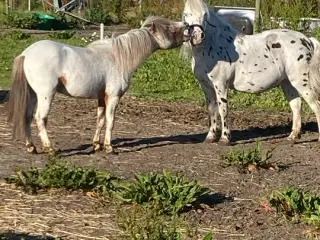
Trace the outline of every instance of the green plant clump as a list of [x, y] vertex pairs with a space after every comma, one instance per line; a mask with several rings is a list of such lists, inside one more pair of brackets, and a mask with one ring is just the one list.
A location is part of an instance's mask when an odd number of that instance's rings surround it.
[[56, 31], [58, 32], [54, 32], [48, 35], [51, 36], [49, 37], [56, 39], [69, 39], [73, 37], [76, 33], [75, 31]]
[[213, 238], [210, 232], [205, 235], [204, 238], [199, 238], [199, 236], [190, 229], [187, 223], [180, 218], [176, 216], [171, 216], [161, 215], [157, 214], [154, 210], [142, 207], [138, 205], [134, 205], [133, 208], [127, 209], [120, 209], [117, 214], [118, 218], [118, 224], [124, 231], [128, 237], [128, 239], [137, 240], [174, 240], [191, 239], [195, 239], [212, 240]]
[[154, 173], [150, 173], [143, 175], [136, 175], [135, 181], [128, 183], [119, 194], [118, 197], [124, 202], [141, 204], [150, 206], [150, 205], [154, 206], [161, 212], [168, 214], [174, 215], [180, 212], [197, 200], [197, 198], [207, 193], [207, 189], [200, 186], [196, 180], [190, 182], [186, 181], [182, 175], [173, 175], [167, 171], [163, 171], [163, 174]]
[[268, 199], [272, 207], [276, 208], [277, 212], [281, 212], [288, 218], [292, 220], [302, 220], [306, 222], [314, 225], [320, 227], [320, 194], [313, 194], [300, 188], [290, 187], [291, 188], [286, 188], [274, 191], [269, 195]]
[[109, 195], [117, 189], [116, 184], [115, 184], [118, 179], [105, 172], [98, 171], [94, 169], [85, 169], [78, 167], [70, 167], [66, 166], [54, 159], [45, 166], [45, 168], [30, 168], [28, 171], [20, 170], [16, 172], [16, 177], [5, 179], [10, 183], [14, 183], [19, 186], [21, 186], [27, 191], [35, 193], [40, 189], [57, 188], [64, 188], [68, 189], [73, 190], [81, 189], [87, 191], [95, 191], [104, 195]]
[[267, 150], [265, 154], [262, 154], [261, 147], [261, 142], [262, 141], [258, 140], [255, 147], [251, 149], [247, 150], [233, 150], [221, 156], [224, 161], [224, 166], [238, 166], [243, 169], [249, 169], [249, 171], [257, 168], [270, 168], [271, 164], [267, 161], [272, 157], [272, 151], [274, 150]]

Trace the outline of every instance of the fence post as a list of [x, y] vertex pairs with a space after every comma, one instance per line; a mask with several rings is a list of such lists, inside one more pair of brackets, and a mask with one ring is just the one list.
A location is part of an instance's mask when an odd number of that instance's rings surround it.
[[10, 14], [9, 13], [9, 0], [6, 0], [5, 5], [6, 11], [6, 15]]
[[28, 11], [31, 11], [31, 0], [28, 0]]
[[104, 38], [104, 25], [102, 22], [100, 25], [100, 40], [103, 40]]
[[255, 11], [255, 16], [254, 29], [254, 33], [256, 33], [260, 31], [261, 29], [261, 21], [260, 16], [261, 4], [261, 0], [256, 0]]

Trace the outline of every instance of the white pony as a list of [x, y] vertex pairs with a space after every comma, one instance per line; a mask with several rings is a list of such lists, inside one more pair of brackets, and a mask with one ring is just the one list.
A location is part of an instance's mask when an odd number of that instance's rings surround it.
[[51, 153], [55, 152], [48, 137], [46, 127], [50, 107], [56, 92], [77, 98], [98, 99], [97, 126], [93, 140], [94, 150], [101, 150], [99, 138], [101, 130], [106, 120], [106, 130], [104, 144], [105, 151], [109, 153], [113, 151], [111, 143], [111, 133], [113, 128], [115, 112], [121, 96], [126, 92], [129, 86], [131, 77], [135, 70], [154, 52], [159, 49], [171, 49], [179, 46], [185, 41], [190, 41], [188, 26], [182, 22], [176, 22], [160, 17], [148, 17], [139, 29], [132, 30], [115, 38], [95, 41], [85, 48], [71, 46], [48, 40], [38, 41], [24, 50], [22, 54], [15, 58], [13, 68], [13, 80], [8, 102], [6, 106], [9, 122], [13, 122], [13, 136], [26, 137], [26, 145], [28, 152], [35, 153], [36, 149], [32, 141], [30, 127], [36, 103], [38, 103], [35, 117], [44, 151]]
[[280, 29], [265, 31], [259, 34], [249, 36], [239, 33], [231, 26], [218, 17], [207, 5], [205, 1], [199, 0], [186, 0], [182, 19], [189, 24], [192, 31], [191, 41], [183, 44], [182, 53], [192, 55], [192, 69], [206, 96], [210, 123], [209, 131], [206, 137], [206, 141], [211, 142], [217, 140], [217, 112], [221, 115], [222, 128], [220, 142], [229, 143], [231, 137], [228, 121], [228, 100], [227, 93], [229, 88], [248, 93], [261, 93], [280, 85], [284, 92], [293, 113], [293, 122], [292, 131], [288, 139], [293, 140], [300, 137], [301, 125], [301, 100], [300, 95], [304, 98], [316, 115], [319, 128], [320, 121], [320, 106], [319, 102], [320, 90], [320, 52], [319, 43], [316, 39], [307, 37], [301, 33], [295, 31]]

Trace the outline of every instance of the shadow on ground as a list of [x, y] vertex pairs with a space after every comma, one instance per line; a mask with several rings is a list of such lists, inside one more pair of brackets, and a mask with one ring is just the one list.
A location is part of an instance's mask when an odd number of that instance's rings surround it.
[[[27, 240], [52, 240], [56, 239], [56, 238], [45, 236], [35, 236], [27, 234], [21, 233], [7, 232], [5, 233], [0, 233], [0, 240], [22, 240], [20, 239]], [[59, 239], [61, 239], [60, 237]]]
[[6, 90], [0, 90], [0, 104], [2, 104], [6, 102], [7, 100], [8, 92], [10, 91]]
[[[116, 149], [118, 148], [117, 152], [126, 152], [139, 151], [145, 149], [178, 144], [197, 144], [202, 143], [205, 139], [207, 133], [200, 133], [198, 134], [182, 134], [178, 135], [161, 137], [139, 138], [118, 138], [113, 140], [112, 142]], [[283, 125], [271, 126], [264, 128], [257, 127], [244, 130], [232, 130], [232, 141], [231, 145], [236, 145], [242, 143], [250, 143], [254, 142], [259, 138], [263, 141], [279, 139], [285, 139], [286, 135], [287, 137], [291, 131], [291, 124], [281, 124]], [[95, 152], [93, 150], [91, 144], [84, 144], [72, 149], [65, 149], [60, 152], [61, 156], [84, 155], [89, 155]], [[304, 124], [302, 128], [305, 133], [305, 131], [314, 132], [318, 132], [317, 126], [317, 122], [309, 122]], [[316, 141], [318, 136], [315, 136]]]

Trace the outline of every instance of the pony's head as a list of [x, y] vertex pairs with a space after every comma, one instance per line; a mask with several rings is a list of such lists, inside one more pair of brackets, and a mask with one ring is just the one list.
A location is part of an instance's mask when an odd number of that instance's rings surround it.
[[192, 45], [197, 45], [201, 44], [205, 37], [206, 23], [210, 15], [209, 13], [209, 9], [206, 3], [202, 0], [186, 0], [185, 3], [185, 7], [183, 13], [183, 21], [187, 22], [188, 23], [190, 27], [189, 28], [191, 36], [191, 37], [190, 41]]
[[141, 28], [146, 28], [148, 31], [154, 38], [158, 44], [161, 49], [169, 49], [177, 47], [183, 44], [182, 43], [190, 40], [190, 35], [189, 31], [188, 24], [184, 22], [176, 22], [169, 19], [164, 18], [156, 16], [151, 16], [146, 19]]

